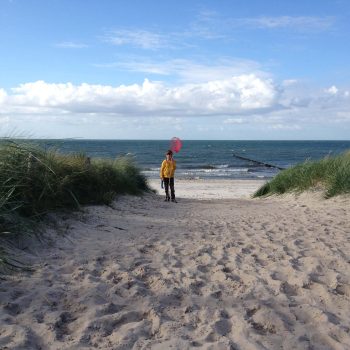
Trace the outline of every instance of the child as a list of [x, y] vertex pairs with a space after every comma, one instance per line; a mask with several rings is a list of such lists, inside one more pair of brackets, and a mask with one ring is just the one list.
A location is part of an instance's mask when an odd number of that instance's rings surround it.
[[177, 203], [176, 199], [175, 198], [174, 179], [174, 175], [176, 168], [176, 162], [173, 158], [173, 153], [170, 149], [166, 153], [166, 159], [162, 162], [160, 170], [160, 176], [163, 182], [164, 182], [165, 192], [166, 196], [165, 201], [170, 201], [169, 190], [169, 186], [170, 184], [171, 197], [171, 201]]

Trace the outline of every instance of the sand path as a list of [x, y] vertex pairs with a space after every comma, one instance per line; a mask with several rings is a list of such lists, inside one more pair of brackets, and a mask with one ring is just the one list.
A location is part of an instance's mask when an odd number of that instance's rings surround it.
[[243, 199], [199, 200], [183, 199], [178, 203], [164, 203], [157, 195], [147, 195], [142, 199], [135, 197], [123, 197], [115, 203], [114, 208], [93, 207], [62, 222], [61, 227], [66, 227], [67, 235], [58, 238], [54, 246], [42, 248], [35, 259], [36, 271], [32, 275], [20, 274], [0, 283], [0, 349], [268, 349], [350, 349], [350, 203], [348, 199], [322, 201], [286, 198], [282, 199], [247, 200]]

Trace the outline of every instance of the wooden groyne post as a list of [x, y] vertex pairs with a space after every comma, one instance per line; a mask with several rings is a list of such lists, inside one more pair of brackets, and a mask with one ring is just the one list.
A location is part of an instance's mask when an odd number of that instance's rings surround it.
[[260, 161], [255, 160], [245, 157], [240, 156], [235, 153], [233, 153], [233, 156], [239, 159], [245, 160], [261, 165], [266, 166], [264, 167], [275, 168], [280, 170], [284, 170], [286, 169], [272, 164], [271, 164]]

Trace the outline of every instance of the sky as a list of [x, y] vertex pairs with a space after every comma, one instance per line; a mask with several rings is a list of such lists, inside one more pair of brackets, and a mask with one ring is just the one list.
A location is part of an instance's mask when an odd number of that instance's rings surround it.
[[185, 139], [264, 140], [350, 140], [350, 0], [125, 0], [0, 0], [0, 136], [20, 136], [36, 138], [135, 139], [168, 139], [175, 136]]

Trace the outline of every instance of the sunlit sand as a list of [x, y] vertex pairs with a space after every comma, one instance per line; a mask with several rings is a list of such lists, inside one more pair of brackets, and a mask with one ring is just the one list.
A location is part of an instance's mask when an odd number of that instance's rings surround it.
[[[272, 197], [265, 199], [249, 199], [249, 193], [257, 184], [250, 183], [246, 189], [240, 181], [216, 181], [212, 183], [181, 180], [176, 182], [178, 203], [164, 202], [163, 195], [149, 194], [142, 197], [123, 196], [110, 207], [96, 206], [59, 221], [60, 230], [52, 229], [48, 232], [56, 241], [51, 245], [38, 245], [28, 257], [37, 269], [33, 274], [17, 274], [0, 284], [0, 347], [12, 349], [79, 349], [89, 348], [112, 349], [187, 349], [196, 347], [206, 349], [344, 349], [350, 347], [350, 279], [349, 258], [350, 206], [349, 198], [341, 197], [324, 201], [317, 193], [299, 196]], [[154, 186], [161, 184], [155, 180]]]

